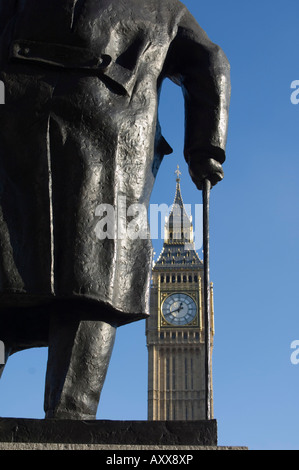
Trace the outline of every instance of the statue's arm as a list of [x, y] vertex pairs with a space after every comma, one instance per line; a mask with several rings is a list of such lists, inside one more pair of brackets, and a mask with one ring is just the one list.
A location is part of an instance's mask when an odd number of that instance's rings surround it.
[[184, 154], [189, 167], [190, 175], [200, 190], [203, 178], [208, 177], [214, 185], [223, 178], [222, 163], [226, 160], [225, 152], [227, 136], [230, 95], [231, 90], [230, 81], [230, 65], [224, 53], [220, 47], [212, 43], [189, 12], [185, 12], [178, 26], [178, 31], [170, 49], [167, 60], [168, 76], [183, 88], [185, 103], [185, 139]]

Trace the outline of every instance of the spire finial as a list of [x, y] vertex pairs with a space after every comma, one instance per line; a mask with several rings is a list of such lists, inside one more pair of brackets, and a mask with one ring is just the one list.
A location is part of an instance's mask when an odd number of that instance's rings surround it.
[[179, 165], [177, 165], [177, 170], [175, 172], [177, 176], [177, 180], [175, 181], [180, 182], [180, 177], [182, 173], [181, 173], [179, 169]]

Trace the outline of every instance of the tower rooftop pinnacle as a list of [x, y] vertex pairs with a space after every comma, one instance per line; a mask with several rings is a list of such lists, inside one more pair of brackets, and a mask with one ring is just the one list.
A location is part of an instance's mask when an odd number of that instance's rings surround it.
[[179, 165], [178, 164], [177, 169], [175, 172], [177, 176], [176, 181], [176, 190], [175, 197], [172, 210], [170, 215], [172, 214], [174, 210], [174, 206], [177, 205], [181, 208], [185, 210], [184, 205], [181, 193], [180, 182], [180, 177], [182, 173], [181, 173], [179, 169]]
[[174, 201], [169, 215], [166, 220], [164, 242], [160, 256], [155, 264], [155, 268], [168, 267], [184, 267], [184, 265], [188, 265], [193, 268], [198, 269], [203, 267], [203, 263], [200, 259], [195, 249], [193, 238], [193, 231], [192, 216], [187, 213], [182, 197], [180, 183], [182, 174], [177, 165], [176, 176], [176, 189]]
[[175, 181], [180, 182], [180, 177], [182, 173], [181, 173], [179, 169], [179, 165], [177, 165], [177, 170], [175, 172], [177, 175], [177, 180]]

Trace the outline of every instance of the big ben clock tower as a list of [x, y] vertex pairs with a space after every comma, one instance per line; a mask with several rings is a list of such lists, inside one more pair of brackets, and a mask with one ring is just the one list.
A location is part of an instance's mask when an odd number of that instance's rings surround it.
[[[180, 173], [178, 168], [176, 183], [176, 192], [173, 206], [165, 226], [165, 236], [163, 248], [159, 257], [153, 268], [151, 295], [151, 315], [147, 322], [146, 330], [148, 353], [148, 420], [205, 420], [205, 343], [203, 308], [203, 263], [196, 252], [193, 237], [193, 230], [192, 219], [187, 213], [182, 198], [180, 184]], [[211, 351], [213, 346], [214, 323], [213, 300], [213, 289], [211, 285]], [[211, 409], [213, 415], [213, 398], [211, 398]]]

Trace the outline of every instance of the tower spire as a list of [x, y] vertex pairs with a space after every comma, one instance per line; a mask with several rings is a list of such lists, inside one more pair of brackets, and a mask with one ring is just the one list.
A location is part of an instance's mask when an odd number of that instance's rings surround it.
[[173, 208], [176, 208], [176, 204], [179, 207], [182, 212], [185, 211], [183, 200], [182, 198], [180, 184], [181, 178], [180, 178], [182, 174], [180, 170], [179, 169], [179, 165], [177, 165], [177, 169], [175, 172], [176, 176], [177, 174], [176, 183], [176, 190], [175, 197], [174, 201]]
[[175, 172], [176, 176], [176, 191], [174, 201], [170, 212], [165, 222], [165, 234], [163, 248], [157, 261], [156, 266], [163, 264], [165, 267], [168, 265], [176, 266], [183, 265], [187, 266], [192, 264], [192, 268], [199, 267], [201, 270], [202, 263], [195, 249], [192, 216], [187, 213], [182, 197], [180, 183], [182, 174], [178, 165]]

